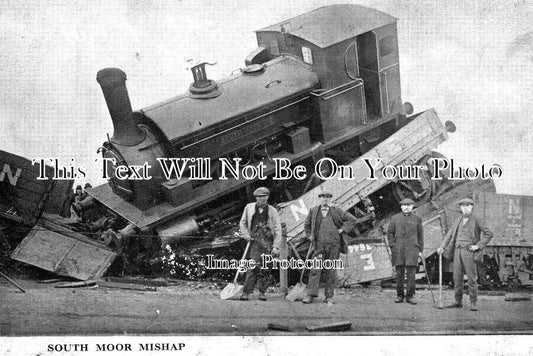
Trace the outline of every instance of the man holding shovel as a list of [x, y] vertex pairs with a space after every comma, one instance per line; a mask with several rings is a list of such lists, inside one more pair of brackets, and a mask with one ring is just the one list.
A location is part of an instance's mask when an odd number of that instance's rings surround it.
[[[422, 253], [424, 248], [424, 239], [422, 222], [422, 218], [413, 213], [414, 204], [413, 200], [406, 198], [400, 202], [402, 213], [396, 214], [392, 219], [388, 227], [388, 240], [392, 255], [392, 262], [396, 270], [397, 296], [395, 303], [402, 303], [406, 296], [406, 302], [413, 305], [418, 304], [414, 301], [415, 287], [415, 277], [418, 264], [418, 257], [422, 257]], [[404, 292], [404, 277], [407, 273], [407, 293]]]
[[247, 204], [240, 221], [240, 229], [241, 233], [246, 240], [251, 241], [249, 252], [249, 256], [244, 256], [255, 261], [255, 267], [247, 272], [243, 292], [240, 299], [245, 301], [249, 299], [249, 294], [253, 293], [254, 286], [259, 272], [263, 272], [259, 278], [258, 285], [260, 293], [258, 299], [266, 302], [265, 292], [268, 286], [268, 275], [265, 270], [261, 270], [262, 255], [271, 254], [275, 257], [279, 256], [279, 252], [281, 240], [281, 224], [279, 215], [276, 209], [272, 206], [268, 204], [269, 190], [264, 187], [260, 187], [253, 192], [257, 202]]
[[[311, 209], [305, 221], [304, 228], [306, 236], [312, 241], [311, 246], [315, 247], [313, 254], [313, 258], [319, 260], [332, 259], [338, 259], [340, 252], [347, 253], [347, 246], [346, 242], [341, 234], [346, 233], [352, 230], [356, 223], [356, 218], [352, 215], [334, 206], [329, 205], [333, 194], [326, 192], [322, 192], [318, 195], [320, 200], [320, 205]], [[333, 297], [337, 271], [329, 269], [312, 268], [310, 272], [308, 284], [306, 291], [307, 296], [301, 301], [305, 304], [312, 303], [313, 299], [318, 296], [318, 291], [321, 273], [324, 272], [326, 276], [325, 296], [324, 303], [330, 302]]]
[[474, 203], [472, 199], [466, 198], [457, 202], [463, 214], [454, 222], [437, 251], [439, 254], [443, 254], [445, 258], [453, 262], [453, 275], [455, 290], [455, 302], [445, 308], [462, 308], [463, 284], [463, 276], [466, 271], [468, 283], [468, 290], [470, 298], [470, 310], [477, 311], [477, 272], [476, 263], [481, 263], [483, 256], [483, 249], [491, 239], [493, 234], [486, 226], [483, 221], [472, 214]]

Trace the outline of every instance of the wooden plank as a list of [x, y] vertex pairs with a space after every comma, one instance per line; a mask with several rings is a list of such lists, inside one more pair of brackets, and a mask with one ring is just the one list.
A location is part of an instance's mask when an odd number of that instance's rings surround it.
[[308, 326], [305, 328], [309, 331], [318, 331], [331, 332], [346, 331], [351, 329], [351, 327], [352, 323], [348, 321], [343, 321], [339, 322], [327, 323], [323, 324], [314, 326]]
[[510, 294], [506, 294], [504, 300], [507, 301], [513, 301], [511, 302], [520, 301], [530, 301], [531, 299], [532, 298], [528, 295], [522, 294], [516, 294], [508, 293]]
[[103, 287], [110, 288], [126, 289], [130, 290], [151, 291], [156, 291], [157, 289], [156, 287], [150, 286], [143, 286], [136, 284], [131, 284], [114, 282], [102, 281], [98, 281], [98, 285]]
[[85, 236], [74, 231], [72, 231], [62, 226], [60, 226], [47, 219], [45, 215], [42, 220], [41, 219], [39, 223], [44, 229], [56, 232], [58, 233], [80, 241], [83, 243], [89, 244], [103, 249], [107, 249], [108, 251], [112, 251], [111, 249], [104, 245], [94, 240], [90, 239]]
[[269, 323], [268, 322], [267, 327], [269, 330], [282, 331], [291, 331], [291, 329], [288, 325], [284, 324], [274, 323]]
[[54, 288], [76, 288], [95, 285], [98, 281], [96, 280], [86, 280], [88, 281], [76, 282], [71, 282], [58, 285], [55, 285]]
[[116, 253], [110, 250], [103, 245], [99, 246], [97, 242], [87, 239], [84, 241], [80, 238], [75, 238], [58, 233], [47, 229], [42, 226], [35, 226], [14, 251], [11, 256], [15, 260], [30, 264], [62, 276], [67, 276], [82, 280], [95, 279], [102, 277], [116, 257]]
[[146, 279], [131, 278], [117, 277], [109, 277], [105, 279], [111, 282], [123, 283], [134, 284], [138, 284], [148, 286], [168, 286], [168, 282], [164, 280]]

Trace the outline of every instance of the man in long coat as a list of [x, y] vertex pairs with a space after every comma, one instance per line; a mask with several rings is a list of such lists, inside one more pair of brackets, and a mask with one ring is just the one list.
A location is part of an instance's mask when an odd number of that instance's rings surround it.
[[[304, 224], [305, 235], [312, 241], [310, 248], [314, 246], [313, 258], [319, 260], [332, 259], [338, 259], [340, 252], [346, 253], [347, 247], [346, 242], [341, 234], [346, 233], [352, 230], [356, 223], [356, 218], [352, 215], [335, 206], [330, 205], [332, 194], [328, 192], [321, 192], [319, 196], [321, 204], [312, 208], [309, 213]], [[318, 293], [321, 274], [323, 271], [326, 275], [325, 297], [324, 303], [330, 302], [334, 294], [334, 289], [336, 282], [336, 270], [323, 270], [319, 268], [315, 268], [310, 271], [308, 284], [306, 290], [307, 296], [303, 299], [303, 303], [311, 303]]]
[[486, 226], [482, 220], [472, 214], [474, 203], [472, 199], [466, 198], [458, 202], [462, 212], [461, 216], [457, 218], [448, 232], [437, 251], [447, 259], [453, 262], [453, 275], [455, 290], [455, 302], [446, 308], [462, 308], [463, 284], [464, 271], [467, 275], [468, 285], [468, 290], [471, 304], [470, 310], [477, 311], [477, 268], [476, 263], [481, 263], [483, 258], [483, 249], [491, 239], [493, 234]]
[[[415, 288], [415, 279], [416, 269], [418, 265], [418, 257], [422, 255], [424, 244], [422, 218], [413, 213], [414, 203], [411, 199], [403, 199], [400, 203], [402, 212], [394, 216], [388, 227], [388, 239], [392, 254], [392, 262], [396, 270], [397, 296], [396, 303], [403, 303], [405, 296], [407, 303], [416, 304], [414, 300]], [[407, 274], [407, 290], [404, 294], [404, 275]]]
[[273, 257], [279, 256], [279, 252], [281, 241], [281, 224], [278, 212], [274, 207], [268, 204], [268, 200], [270, 193], [269, 189], [265, 187], [260, 187], [253, 192], [257, 202], [247, 204], [243, 212], [240, 222], [240, 229], [241, 233], [245, 239], [251, 242], [248, 259], [254, 259], [256, 263], [255, 268], [247, 271], [243, 291], [240, 300], [248, 300], [250, 295], [253, 291], [258, 275], [259, 300], [266, 301], [265, 293], [268, 286], [268, 278], [270, 274], [270, 270], [261, 268], [262, 255], [272, 254]]

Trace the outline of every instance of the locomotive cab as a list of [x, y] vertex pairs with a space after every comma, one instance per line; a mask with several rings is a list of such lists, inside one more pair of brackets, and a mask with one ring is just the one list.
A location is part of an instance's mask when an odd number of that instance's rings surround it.
[[[245, 60], [247, 64], [262, 63], [273, 58], [289, 54], [312, 66], [320, 78], [321, 89], [314, 92], [315, 102], [320, 114], [316, 118], [315, 126], [319, 130], [312, 130], [319, 136], [314, 138], [324, 142], [331, 140], [356, 128], [364, 126], [370, 129], [374, 126], [398, 117], [402, 110], [396, 23], [397, 19], [380, 11], [356, 5], [333, 5], [319, 9], [257, 31], [257, 40], [260, 47]], [[328, 28], [323, 28], [326, 23]]]

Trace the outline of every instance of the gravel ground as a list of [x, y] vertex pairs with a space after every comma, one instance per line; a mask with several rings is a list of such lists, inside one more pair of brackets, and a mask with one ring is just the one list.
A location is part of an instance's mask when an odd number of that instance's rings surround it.
[[[219, 299], [220, 288], [215, 283], [186, 282], [166, 287], [157, 287], [157, 291], [142, 291], [106, 288], [98, 286], [69, 289], [54, 288], [54, 284], [44, 284], [31, 280], [19, 279], [15, 280], [27, 291], [23, 294], [4, 280], [0, 280], [0, 316], [0, 335], [7, 336], [51, 335], [128, 335], [132, 334], [157, 335], [311, 335], [305, 327], [347, 320], [353, 324], [350, 330], [334, 334], [367, 335], [471, 334], [522, 334], [533, 333], [533, 305], [531, 301], [507, 302], [501, 292], [480, 296], [478, 301], [479, 311], [473, 312], [468, 309], [468, 299], [465, 295], [465, 309], [437, 309], [433, 303], [429, 290], [417, 290], [418, 305], [394, 304], [395, 289], [383, 289], [378, 284], [365, 288], [337, 289], [333, 305], [323, 304], [321, 296], [313, 304], [305, 305], [300, 302], [289, 302], [271, 288], [266, 302], [259, 301], [256, 294], [247, 302]], [[282, 324], [290, 328], [290, 332], [274, 331], [267, 328], [269, 323]], [[445, 306], [453, 301], [453, 290], [448, 289], [443, 292]], [[434, 285], [436, 299], [438, 294]]]

